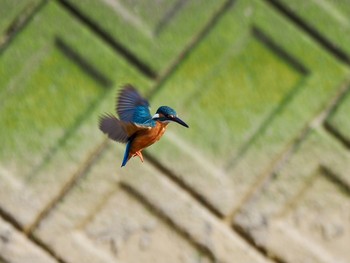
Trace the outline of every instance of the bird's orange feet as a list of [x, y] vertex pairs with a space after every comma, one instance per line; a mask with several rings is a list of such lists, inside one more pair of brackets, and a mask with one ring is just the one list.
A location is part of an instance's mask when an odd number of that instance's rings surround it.
[[142, 151], [137, 151], [134, 155], [134, 156], [138, 156], [142, 162], [144, 162], [142, 153], [140, 152]]

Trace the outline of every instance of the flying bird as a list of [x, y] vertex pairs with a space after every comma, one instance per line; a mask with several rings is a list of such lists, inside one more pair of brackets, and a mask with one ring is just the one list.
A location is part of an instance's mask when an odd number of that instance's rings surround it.
[[189, 127], [186, 123], [179, 118], [175, 110], [167, 106], [163, 106], [159, 107], [155, 114], [152, 116], [149, 109], [149, 102], [139, 94], [137, 90], [133, 86], [128, 84], [122, 88], [117, 99], [116, 111], [120, 119], [111, 114], [101, 115], [99, 123], [99, 127], [102, 132], [108, 135], [109, 138], [120, 143], [126, 143], [126, 147], [121, 167], [125, 166], [131, 157], [138, 156], [143, 163], [142, 150], [156, 142], [161, 138], [170, 122], [175, 122], [185, 127]]

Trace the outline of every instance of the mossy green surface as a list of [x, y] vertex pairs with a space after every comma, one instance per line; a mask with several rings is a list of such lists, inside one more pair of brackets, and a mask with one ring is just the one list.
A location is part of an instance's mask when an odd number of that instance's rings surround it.
[[43, 0], [2, 0], [0, 4], [0, 36], [4, 34], [15, 21], [18, 20], [21, 15], [28, 15], [28, 10], [29, 12], [32, 10]]
[[[238, 1], [222, 18], [210, 33], [186, 59], [177, 70], [158, 91], [153, 98], [152, 103], [156, 107], [162, 104], [167, 104], [175, 108], [179, 114], [190, 126], [188, 130], [176, 125], [169, 127], [172, 134], [168, 137], [173, 144], [162, 142], [149, 149], [156, 159], [166, 164], [183, 180], [205, 196], [224, 214], [229, 211], [237, 200], [236, 196], [244, 195], [244, 192], [271, 164], [299, 135], [326, 106], [330, 98], [334, 97], [343, 84], [349, 71], [308, 37], [277, 12], [261, 1]], [[224, 198], [221, 192], [222, 186], [220, 180], [225, 182], [226, 192]], [[220, 173], [226, 171], [230, 180]], [[218, 176], [223, 177], [216, 183]], [[182, 146], [185, 153], [181, 155]], [[190, 171], [196, 171], [197, 176]]]
[[327, 121], [328, 121], [329, 126], [330, 124], [334, 130], [338, 133], [349, 143], [350, 143], [350, 120], [349, 116], [350, 110], [350, 93], [348, 92], [340, 102], [340, 103], [335, 110], [329, 117]]
[[165, 69], [170, 62], [174, 60], [185, 47], [202, 29], [206, 24], [221, 7], [225, 1], [224, 0], [210, 1], [147, 1], [147, 5], [144, 0], [136, 1], [103, 1], [99, 0], [69, 1], [69, 2], [111, 36], [134, 54], [142, 61], [158, 72]]
[[[109, 111], [114, 112], [114, 99], [116, 90], [123, 84], [131, 82], [142, 90], [149, 88], [150, 82], [126, 61], [82, 25], [75, 20], [57, 4], [51, 2], [46, 5], [6, 49], [2, 53], [0, 57], [0, 116], [0, 159], [2, 164], [15, 172], [18, 168], [23, 172], [42, 163], [45, 158], [60, 148], [83, 121], [93, 113], [96, 117], [96, 123], [90, 128], [98, 130], [97, 114], [102, 114], [95, 112], [97, 106], [109, 96]], [[84, 143], [95, 144], [93, 138], [85, 138]]]
[[333, 47], [339, 48], [347, 53], [347, 55], [350, 55], [350, 22], [349, 18], [350, 14], [350, 6], [348, 1], [313, 1], [295, 0], [291, 1], [285, 0], [278, 0], [284, 7], [292, 12], [302, 21], [324, 38], [331, 42]]
[[[324, 63], [328, 66], [336, 62], [329, 57], [322, 55], [320, 50], [314, 50], [312, 46], [302, 40], [302, 35], [294, 30], [294, 35], [288, 35], [288, 29], [284, 28], [283, 19], [279, 24], [269, 25], [268, 29], [274, 33], [265, 32], [262, 22], [273, 21], [274, 17], [259, 18], [260, 13], [268, 14], [258, 5], [254, 5], [255, 1], [250, 1], [245, 4], [241, 1], [230, 10], [209, 35], [189, 57], [161, 90], [155, 103], [162, 103], [161, 100], [166, 101], [175, 108], [192, 127], [187, 131], [181, 131], [181, 135], [187, 138], [190, 142], [199, 146], [212, 158], [229, 159], [238, 154], [241, 148], [252, 140], [256, 134], [261, 133], [264, 126], [269, 126], [273, 118], [290, 103], [290, 100], [302, 90], [316, 88], [313, 84], [309, 84], [312, 78], [325, 78], [322, 82], [327, 81], [337, 83], [332, 77], [342, 72], [342, 67], [327, 71], [327, 75], [316, 73], [320, 70], [326, 72], [325, 66], [317, 65]], [[262, 31], [276, 46], [297, 60], [307, 70], [311, 70], [310, 74], [297, 69], [293, 64], [271, 45], [267, 44], [254, 30]], [[293, 108], [291, 114], [307, 115], [308, 104], [304, 104], [301, 112]], [[297, 39], [284, 46], [287, 37]], [[286, 127], [292, 125], [287, 118], [284, 122]], [[309, 97], [311, 103], [318, 99]]]
[[[249, 140], [251, 136], [259, 130], [259, 126], [268, 119], [275, 108], [281, 103], [283, 99], [297, 84], [302, 76], [268, 49], [258, 40], [251, 35], [236, 36], [232, 35], [232, 43], [224, 47], [221, 42], [217, 41], [218, 45], [210, 45], [212, 52], [218, 56], [214, 59], [207, 59], [208, 51], [204, 44], [199, 47], [195, 54], [191, 57], [191, 61], [180, 69], [178, 74], [171, 80], [165, 89], [165, 93], [171, 93], [171, 96], [163, 95], [163, 100], [176, 108], [183, 118], [190, 123], [191, 129], [184, 131], [177, 131], [199, 146], [212, 157], [218, 157], [223, 161], [238, 150], [240, 146]], [[192, 70], [198, 71], [203, 65], [212, 67], [208, 71], [195, 75]], [[210, 37], [207, 43], [218, 40], [218, 35]], [[236, 46], [243, 44], [243, 48]], [[221, 55], [216, 52], [222, 50]], [[197, 63], [201, 58], [202, 62]], [[188, 85], [185, 81], [189, 80]], [[227, 34], [222, 31], [223, 35]]]

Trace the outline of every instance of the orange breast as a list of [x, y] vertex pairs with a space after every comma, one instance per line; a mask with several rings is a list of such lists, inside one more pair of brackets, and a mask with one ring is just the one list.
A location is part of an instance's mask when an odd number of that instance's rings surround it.
[[137, 132], [131, 146], [130, 153], [131, 156], [135, 154], [138, 151], [140, 151], [158, 141], [164, 133], [166, 129], [167, 125], [167, 123], [162, 123], [157, 121], [155, 127], [150, 129], [141, 130]]

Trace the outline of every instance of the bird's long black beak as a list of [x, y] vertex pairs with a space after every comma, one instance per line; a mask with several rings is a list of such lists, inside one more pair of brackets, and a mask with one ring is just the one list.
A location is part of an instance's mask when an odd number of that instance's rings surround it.
[[172, 118], [171, 119], [171, 120], [178, 123], [183, 126], [187, 128], [189, 128], [189, 126], [183, 121], [179, 118], [178, 117], [174, 117]]

